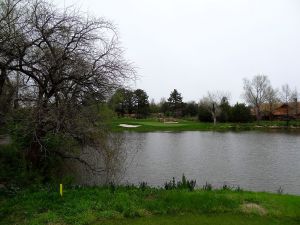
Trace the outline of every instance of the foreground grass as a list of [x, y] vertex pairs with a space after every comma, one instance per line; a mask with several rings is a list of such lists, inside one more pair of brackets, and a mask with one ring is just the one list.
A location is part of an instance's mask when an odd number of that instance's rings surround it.
[[255, 215], [238, 215], [232, 214], [226, 213], [228, 214], [219, 214], [201, 215], [189, 214], [178, 216], [162, 216], [148, 217], [135, 219], [117, 220], [119, 219], [108, 221], [103, 221], [94, 224], [102, 224], [111, 225], [115, 224], [124, 225], [240, 225], [272, 225], [276, 224], [285, 225], [296, 225], [300, 224], [296, 221], [292, 221], [288, 219], [282, 219], [266, 217], [263, 217]]
[[280, 195], [274, 194], [224, 190], [217, 190], [211, 191], [197, 190], [192, 192], [185, 190], [167, 190], [152, 188], [141, 189], [133, 187], [120, 187], [116, 188], [102, 187], [90, 187], [66, 189], [63, 197], [60, 197], [57, 189], [44, 187], [38, 190], [24, 190], [13, 196], [7, 196], [7, 193], [0, 196], [0, 224], [50, 224], [54, 225], [63, 224], [300, 224], [300, 196]]
[[[190, 120], [184, 120], [182, 119], [178, 120], [178, 123], [166, 123], [160, 122], [156, 119], [144, 119], [122, 118], [114, 118], [111, 123], [112, 130], [115, 131], [126, 131], [124, 130], [141, 132], [162, 131], [205, 131], [214, 130], [218, 131], [241, 130], [274, 130], [287, 129], [291, 131], [296, 131], [300, 132], [300, 121], [290, 121], [288, 128], [285, 121], [262, 121], [250, 123], [218, 123], [214, 126], [213, 123], [209, 123]], [[140, 125], [139, 127], [133, 128], [128, 128], [120, 127], [119, 124]]]

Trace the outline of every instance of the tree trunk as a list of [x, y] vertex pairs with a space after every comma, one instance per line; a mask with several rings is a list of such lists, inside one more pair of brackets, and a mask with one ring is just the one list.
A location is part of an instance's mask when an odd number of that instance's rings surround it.
[[260, 121], [261, 120], [261, 116], [260, 107], [258, 106], [256, 106], [256, 117], [257, 121]]

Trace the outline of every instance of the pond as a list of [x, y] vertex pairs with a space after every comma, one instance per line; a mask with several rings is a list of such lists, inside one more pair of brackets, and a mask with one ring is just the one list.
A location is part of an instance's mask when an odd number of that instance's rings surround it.
[[[238, 132], [204, 132], [192, 131], [190, 132], [159, 132], [141, 133], [129, 132], [125, 133], [125, 141], [123, 147], [127, 153], [127, 160], [123, 160], [126, 165], [126, 170], [122, 175], [120, 181], [122, 183], [139, 184], [142, 180], [153, 186], [162, 186], [165, 182], [170, 180], [174, 177], [180, 180], [183, 173], [190, 179], [195, 179], [199, 188], [207, 182], [211, 184], [216, 188], [221, 188], [224, 184], [235, 187], [239, 186], [246, 190], [276, 192], [280, 187], [284, 193], [296, 194], [300, 195], [300, 135], [296, 133], [286, 133], [250, 131]], [[97, 183], [100, 177], [89, 178], [88, 183]]]

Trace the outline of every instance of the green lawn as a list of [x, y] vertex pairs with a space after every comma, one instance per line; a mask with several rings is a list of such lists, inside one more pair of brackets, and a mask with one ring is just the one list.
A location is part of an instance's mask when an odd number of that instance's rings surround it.
[[[178, 122], [173, 124], [160, 122], [156, 119], [144, 119], [122, 118], [114, 118], [111, 122], [111, 127], [113, 131], [135, 131], [140, 132], [163, 131], [203, 131], [214, 130], [218, 131], [239, 130], [275, 130], [286, 129], [284, 121], [264, 121], [249, 123], [217, 123], [214, 127], [213, 123], [208, 123], [190, 120], [179, 119]], [[291, 121], [289, 129], [291, 131], [300, 131], [300, 121]], [[140, 125], [140, 127], [132, 128], [128, 128], [120, 127], [119, 124]]]
[[300, 224], [300, 196], [282, 195], [239, 191], [221, 190], [206, 191], [204, 190], [198, 190], [191, 192], [187, 190], [166, 190], [154, 188], [148, 188], [142, 189], [134, 187], [96, 187], [74, 188], [66, 188], [63, 197], [60, 197], [58, 193], [58, 187], [52, 188], [41, 187], [40, 189], [27, 189], [10, 196], [0, 192], [0, 224], [16, 224], [21, 225], [26, 224], [35, 225], [46, 224], [50, 225], [75, 224], [81, 225], [90, 224], [199, 224]]
[[175, 216], [155, 216], [142, 218], [132, 219], [131, 218], [127, 219], [118, 219], [107, 221], [99, 221], [93, 224], [98, 225], [158, 225], [299, 225], [299, 222], [288, 219], [283, 219], [266, 217], [262, 217], [255, 215], [246, 215], [224, 214], [199, 215], [191, 214]]

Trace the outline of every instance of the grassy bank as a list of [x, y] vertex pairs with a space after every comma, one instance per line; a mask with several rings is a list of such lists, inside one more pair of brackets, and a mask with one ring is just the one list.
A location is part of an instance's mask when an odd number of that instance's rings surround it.
[[47, 188], [43, 188], [31, 190], [27, 189], [13, 196], [10, 196], [2, 194], [0, 198], [0, 224], [49, 224], [53, 225], [72, 224], [287, 224], [291, 225], [300, 223], [300, 196], [281, 195], [266, 193], [259, 193], [239, 191], [221, 190], [198, 190], [191, 192], [187, 190], [166, 190], [146, 187], [142, 188], [130, 187], [101, 187], [67, 188], [64, 192], [63, 198], [59, 196], [58, 188]]
[[[162, 131], [206, 131], [213, 130], [217, 131], [252, 130], [288, 130], [293, 131], [300, 132], [300, 121], [290, 121], [288, 128], [285, 121], [264, 121], [249, 123], [218, 123], [214, 126], [213, 123], [208, 123], [190, 120], [184, 120], [182, 119], [178, 120], [178, 123], [166, 123], [160, 122], [156, 119], [144, 119], [122, 118], [114, 118], [111, 122], [111, 126], [114, 131], [126, 131], [124, 130], [141, 132]], [[139, 127], [133, 128], [128, 128], [120, 127], [119, 124], [139, 125]]]

